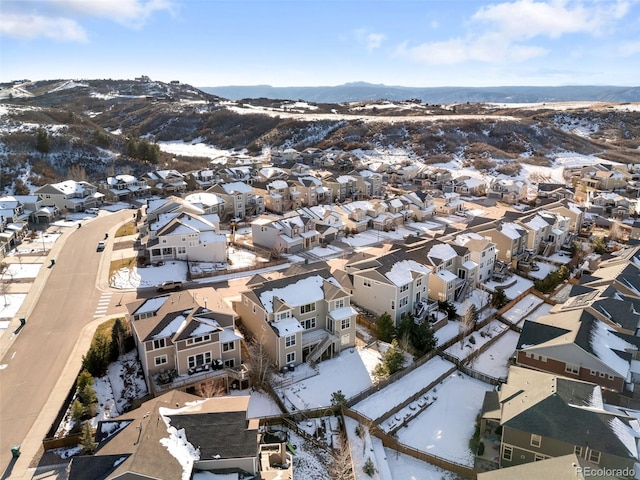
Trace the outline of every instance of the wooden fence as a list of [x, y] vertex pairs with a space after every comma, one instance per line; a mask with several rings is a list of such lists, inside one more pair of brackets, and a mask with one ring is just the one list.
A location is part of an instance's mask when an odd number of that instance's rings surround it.
[[208, 278], [237, 273], [258, 270], [269, 267], [289, 263], [289, 259], [278, 259], [264, 262], [259, 262], [258, 264], [245, 267], [235, 268], [227, 268], [203, 272], [194, 273], [191, 268], [190, 262], [187, 262], [188, 266], [187, 279], [191, 280], [203, 278]]
[[370, 434], [375, 436], [381, 440], [384, 446], [395, 450], [448, 471], [456, 473], [470, 479], [476, 479], [477, 475], [473, 468], [468, 466], [459, 464], [414, 448], [403, 444], [384, 432], [378, 427], [367, 417], [346, 407], [342, 407], [342, 415], [351, 418], [368, 427]]

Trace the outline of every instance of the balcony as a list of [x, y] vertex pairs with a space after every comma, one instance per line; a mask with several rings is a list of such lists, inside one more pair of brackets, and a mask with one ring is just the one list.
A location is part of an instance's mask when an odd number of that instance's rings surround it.
[[184, 389], [210, 379], [226, 379], [229, 385], [229, 379], [247, 384], [248, 380], [248, 369], [244, 364], [233, 368], [225, 367], [219, 358], [208, 364], [200, 365], [190, 368], [187, 374], [178, 375], [177, 370], [165, 370], [150, 376], [151, 389], [157, 395], [176, 389]]

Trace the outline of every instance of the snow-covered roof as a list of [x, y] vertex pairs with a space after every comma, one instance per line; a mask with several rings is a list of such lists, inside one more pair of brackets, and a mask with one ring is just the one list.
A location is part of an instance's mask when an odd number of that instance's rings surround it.
[[304, 278], [283, 287], [274, 289], [261, 293], [260, 300], [267, 312], [273, 313], [273, 300], [276, 296], [290, 306], [293, 307], [319, 301], [325, 297], [322, 288], [325, 279], [319, 275]]
[[432, 271], [427, 267], [411, 259], [407, 259], [395, 263], [385, 275], [387, 278], [397, 286], [401, 286], [410, 283], [413, 279], [412, 272], [429, 275]]
[[168, 296], [161, 296], [163, 297], [158, 297], [147, 299], [137, 310], [132, 313], [132, 315], [139, 315], [147, 313], [154, 312], [160, 309], [168, 299]]
[[230, 183], [226, 183], [221, 185], [227, 194], [242, 193], [252, 193], [252, 187], [243, 182], [232, 182]]
[[276, 322], [272, 322], [271, 326], [275, 329], [279, 336], [283, 336], [295, 334], [297, 332], [305, 331], [304, 329], [298, 320], [294, 316], [289, 318], [283, 319]]
[[340, 320], [348, 318], [357, 315], [358, 312], [350, 305], [343, 307], [330, 311], [329, 314], [333, 320]]
[[616, 350], [621, 352], [638, 350], [635, 346], [616, 335], [612, 329], [608, 328], [605, 323], [599, 320], [594, 320], [593, 327], [590, 332], [589, 343], [596, 356], [606, 364], [617, 372], [621, 377], [626, 378], [630, 368], [630, 362], [622, 358], [613, 351]]
[[441, 244], [437, 244], [432, 247], [428, 252], [428, 256], [444, 260], [452, 259], [458, 256], [457, 252], [448, 244], [443, 243]]

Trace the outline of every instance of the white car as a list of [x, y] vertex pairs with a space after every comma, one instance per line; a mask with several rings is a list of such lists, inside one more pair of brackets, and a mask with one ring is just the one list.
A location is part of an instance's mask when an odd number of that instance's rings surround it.
[[100, 208], [89, 208], [85, 210], [85, 213], [93, 214], [98, 215], [100, 210], [98, 209]]

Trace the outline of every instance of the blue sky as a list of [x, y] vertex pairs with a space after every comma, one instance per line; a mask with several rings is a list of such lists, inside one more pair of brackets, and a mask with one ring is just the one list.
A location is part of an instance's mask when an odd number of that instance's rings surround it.
[[0, 81], [56, 79], [134, 78], [143, 74], [160, 81], [178, 80], [196, 86], [247, 85], [300, 86], [333, 85], [356, 81], [411, 86], [594, 85], [640, 85], [640, 0], [518, 0], [508, 1], [458, 0], [319, 0], [257, 1], [233, 0], [0, 0]]

